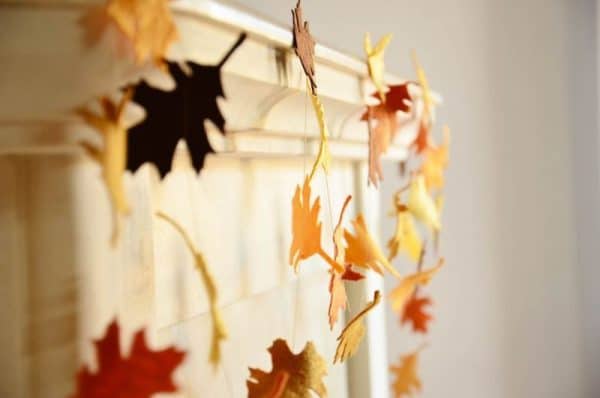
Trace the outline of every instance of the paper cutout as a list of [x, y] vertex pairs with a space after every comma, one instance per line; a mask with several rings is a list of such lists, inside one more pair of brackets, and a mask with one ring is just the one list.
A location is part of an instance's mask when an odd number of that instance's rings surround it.
[[307, 259], [316, 254], [325, 260], [332, 268], [338, 272], [344, 272], [344, 267], [339, 264], [324, 251], [321, 245], [321, 224], [318, 219], [320, 208], [320, 199], [318, 196], [312, 205], [310, 203], [311, 190], [309, 177], [306, 176], [302, 190], [298, 184], [292, 202], [292, 241], [289, 254], [289, 262], [297, 273], [299, 262]]
[[362, 319], [376, 306], [378, 305], [381, 299], [380, 292], [375, 290], [373, 300], [367, 304], [365, 308], [360, 312], [349, 322], [340, 335], [337, 340], [339, 341], [334, 358], [334, 364], [338, 362], [343, 362], [352, 356], [356, 353], [365, 334], [365, 327]]
[[433, 231], [439, 231], [441, 227], [439, 212], [433, 199], [429, 194], [425, 185], [425, 180], [423, 174], [419, 174], [412, 178], [409, 188], [407, 207], [413, 216]]
[[328, 397], [326, 387], [322, 379], [327, 373], [327, 366], [325, 361], [316, 350], [314, 345], [310, 340], [299, 354], [293, 354], [284, 340], [278, 338], [268, 350], [271, 356], [272, 370], [268, 373], [256, 368], [249, 368], [250, 376], [247, 381], [248, 393], [248, 398], [263, 398], [268, 397], [297, 398], [311, 396], [311, 392], [322, 398]]
[[449, 157], [450, 129], [446, 126], [444, 126], [443, 133], [443, 143], [436, 147], [429, 147], [423, 154], [423, 163], [421, 168], [421, 172], [424, 176], [426, 188], [430, 191], [443, 188], [444, 184], [444, 171], [448, 165]]
[[114, 23], [117, 28], [130, 43], [134, 52], [136, 63], [141, 64], [149, 60], [162, 67], [169, 46], [178, 39], [178, 34], [169, 5], [169, 0], [108, 0], [106, 5], [101, 8], [92, 9], [85, 17], [83, 21], [87, 28], [88, 43], [95, 44], [109, 24]]
[[367, 57], [367, 64], [370, 77], [379, 93], [380, 98], [385, 98], [385, 93], [386, 89], [384, 81], [384, 72], [385, 68], [384, 59], [384, 53], [392, 38], [392, 34], [388, 34], [381, 39], [373, 49], [370, 34], [367, 32], [364, 39], [364, 47]]
[[102, 169], [102, 176], [109, 194], [112, 208], [113, 222], [113, 230], [111, 240], [113, 247], [118, 240], [120, 229], [120, 217], [129, 214], [130, 208], [126, 195], [123, 180], [126, 163], [127, 149], [127, 130], [124, 119], [124, 112], [133, 94], [133, 89], [127, 88], [116, 105], [108, 97], [101, 97], [100, 102], [103, 114], [98, 115], [86, 109], [80, 108], [76, 112], [88, 124], [97, 130], [103, 138], [103, 148], [99, 149], [86, 142], [80, 143], [92, 158], [99, 163]]
[[320, 142], [318, 154], [311, 171], [310, 176], [311, 181], [320, 164], [326, 173], [330, 168], [331, 157], [328, 144], [328, 138], [329, 134], [325, 118], [324, 108], [318, 96], [311, 93], [310, 95], [320, 131]]
[[406, 396], [412, 397], [414, 394], [420, 392], [422, 388], [422, 384], [417, 372], [418, 362], [418, 356], [424, 347], [424, 345], [416, 351], [410, 354], [401, 357], [400, 364], [397, 366], [392, 365], [389, 370], [397, 377], [392, 386], [392, 387], [395, 398], [400, 398]]
[[292, 9], [293, 25], [293, 47], [301, 63], [303, 69], [306, 75], [309, 80], [312, 94], [316, 95], [317, 84], [316, 83], [314, 62], [315, 46], [316, 43], [310, 33], [308, 21], [303, 21], [303, 11], [301, 7], [301, 0], [298, 0], [296, 7]]
[[396, 277], [400, 277], [400, 274], [395, 270], [372, 237], [369, 232], [365, 223], [363, 216], [359, 215], [352, 223], [357, 236], [352, 235], [348, 230], [344, 230], [344, 237], [347, 243], [346, 254], [346, 263], [365, 268], [371, 269], [380, 274], [383, 274], [382, 267]]
[[420, 285], [424, 285], [428, 283], [433, 276], [444, 266], [444, 259], [440, 258], [436, 266], [426, 271], [420, 271], [403, 278], [400, 282], [397, 287], [394, 288], [390, 294], [390, 300], [393, 310], [398, 313], [403, 310], [407, 301], [414, 292], [415, 288]]
[[394, 236], [389, 240], [387, 245], [390, 253], [389, 256], [389, 260], [392, 260], [401, 252], [405, 253], [412, 261], [418, 261], [423, 244], [421, 239], [416, 230], [412, 215], [410, 213], [404, 206], [401, 205], [396, 207], [396, 226]]
[[167, 92], [154, 88], [142, 81], [137, 87], [134, 100], [146, 109], [146, 119], [140, 124], [132, 129], [129, 134], [129, 151], [127, 168], [134, 172], [145, 162], [151, 162], [157, 167], [161, 177], [165, 176], [170, 169], [174, 151], [179, 140], [185, 139], [191, 157], [194, 170], [199, 171], [203, 166], [206, 155], [214, 152], [207, 138], [203, 122], [208, 118], [224, 135], [225, 129], [225, 121], [220, 111], [217, 98], [225, 98], [220, 73], [223, 66], [245, 39], [246, 35], [242, 33], [237, 41], [217, 65], [210, 66], [187, 62], [191, 75], [187, 75], [177, 63], [167, 63], [168, 69], [176, 83], [176, 89]]
[[430, 298], [426, 296], [418, 298], [417, 289], [405, 305], [401, 319], [401, 324], [408, 323], [412, 325], [412, 328], [415, 333], [427, 333], [428, 329], [428, 322], [433, 318], [430, 314], [426, 312], [425, 308], [433, 304]]
[[417, 135], [411, 144], [411, 148], [413, 148], [416, 154], [420, 154], [430, 147], [430, 124], [425, 120], [425, 116], [422, 116], [419, 122], [419, 126], [417, 131]]
[[424, 107], [424, 115], [425, 119], [429, 122], [432, 115], [433, 108], [435, 104], [431, 92], [427, 77], [424, 70], [419, 62], [415, 51], [413, 50], [411, 54], [416, 72], [419, 85], [422, 91], [422, 96]]
[[209, 357], [210, 362], [216, 367], [220, 361], [221, 355], [220, 347], [221, 341], [227, 338], [227, 333], [218, 305], [218, 293], [216, 284], [203, 255], [196, 247], [188, 233], [184, 230], [182, 226], [169, 216], [161, 212], [155, 214], [170, 224], [181, 236], [189, 249], [193, 255], [196, 269], [200, 275], [206, 290], [206, 294], [208, 298], [210, 307], [210, 311], [212, 319], [212, 334], [211, 347]]
[[94, 342], [98, 366], [97, 372], [91, 372], [87, 365], [83, 365], [77, 374], [77, 389], [73, 398], [99, 398], [112, 397], [149, 398], [156, 393], [173, 393], [178, 391], [172, 380], [172, 374], [184, 359], [185, 353], [172, 347], [163, 350], [153, 351], [146, 346], [144, 329], [140, 330], [135, 334], [132, 346], [128, 357], [122, 356], [120, 348], [119, 326], [115, 320], [108, 326], [104, 337]]

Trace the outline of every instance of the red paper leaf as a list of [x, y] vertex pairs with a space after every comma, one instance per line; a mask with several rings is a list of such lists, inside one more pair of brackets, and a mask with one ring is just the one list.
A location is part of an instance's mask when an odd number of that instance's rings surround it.
[[401, 324], [409, 323], [412, 324], [413, 331], [418, 333], [419, 332], [425, 334], [428, 330], [428, 322], [433, 318], [429, 313], [425, 312], [425, 307], [429, 306], [433, 303], [429, 297], [418, 297], [415, 293], [406, 304], [401, 319]]
[[[412, 102], [412, 98], [409, 92], [408, 87], [413, 82], [406, 82], [402, 84], [392, 85], [388, 86], [389, 90], [386, 92], [385, 97], [386, 97], [384, 102], [387, 109], [393, 112], [400, 111], [405, 112], [409, 112], [411, 108]], [[376, 91], [372, 96], [380, 100], [381, 102], [381, 95]]]
[[136, 333], [129, 357], [123, 357], [120, 352], [119, 329], [117, 322], [113, 321], [109, 326], [104, 337], [94, 342], [98, 361], [98, 370], [93, 374], [85, 364], [77, 374], [77, 390], [73, 398], [148, 398], [157, 393], [163, 393], [178, 392], [171, 378], [173, 372], [184, 359], [185, 353], [172, 347], [158, 351], [152, 351], [146, 345], [143, 329]]

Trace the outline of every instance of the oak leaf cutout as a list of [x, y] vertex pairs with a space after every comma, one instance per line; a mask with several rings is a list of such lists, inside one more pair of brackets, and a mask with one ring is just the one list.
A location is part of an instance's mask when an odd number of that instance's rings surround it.
[[320, 209], [320, 197], [317, 197], [311, 206], [311, 189], [308, 175], [305, 179], [302, 189], [298, 184], [292, 202], [292, 241], [289, 253], [289, 262], [297, 273], [299, 262], [305, 260], [316, 254], [323, 258], [332, 268], [338, 272], [344, 272], [344, 267], [339, 264], [324, 251], [321, 244], [321, 231], [322, 223], [318, 220]]
[[316, 42], [310, 33], [308, 21], [303, 21], [303, 11], [301, 7], [301, 0], [298, 0], [296, 7], [292, 9], [293, 25], [293, 48], [301, 63], [303, 69], [309, 81], [312, 95], [316, 95], [316, 90], [317, 86], [316, 82], [314, 60]]
[[325, 117], [324, 108], [317, 94], [310, 93], [311, 99], [319, 127], [320, 135], [320, 142], [317, 157], [312, 167], [310, 175], [310, 181], [313, 178], [319, 166], [322, 166], [325, 172], [327, 173], [329, 169], [331, 161], [331, 155], [329, 149], [328, 141], [329, 133]]
[[384, 58], [385, 49], [389, 44], [392, 38], [392, 34], [388, 34], [385, 36], [373, 47], [371, 40], [370, 34], [367, 32], [364, 39], [364, 48], [367, 58], [367, 64], [370, 77], [374, 84], [381, 98], [385, 98], [385, 94], [386, 88], [384, 80], [384, 73], [385, 69]]
[[103, 140], [103, 148], [99, 149], [86, 142], [80, 143], [92, 158], [99, 163], [102, 169], [102, 176], [108, 191], [112, 207], [113, 229], [111, 240], [113, 247], [118, 240], [120, 232], [120, 217], [129, 214], [130, 208], [125, 191], [123, 177], [126, 168], [127, 156], [127, 129], [124, 118], [124, 112], [133, 95], [133, 90], [129, 87], [123, 94], [119, 102], [115, 104], [108, 97], [101, 97], [100, 102], [103, 114], [99, 115], [83, 108], [77, 109], [77, 114], [83, 118], [85, 122], [99, 132]]
[[119, 326], [115, 320], [107, 328], [105, 336], [94, 342], [98, 366], [97, 370], [93, 372], [84, 364], [77, 374], [77, 383], [75, 395], [71, 398], [104, 398], [108, 397], [123, 398], [149, 398], [156, 393], [173, 393], [178, 391], [172, 380], [172, 374], [184, 359], [185, 353], [172, 347], [163, 350], [153, 351], [146, 346], [144, 329], [140, 330], [135, 334], [131, 350], [127, 357], [123, 356], [120, 350]]
[[415, 273], [401, 279], [399, 283], [390, 293], [390, 300], [392, 308], [395, 312], [400, 313], [415, 290], [418, 286], [427, 284], [430, 280], [444, 265], [444, 259], [440, 258], [436, 266], [430, 269], [423, 271], [418, 271]]
[[400, 274], [395, 270], [372, 237], [368, 230], [362, 214], [352, 221], [356, 235], [351, 234], [348, 230], [344, 230], [344, 237], [347, 244], [345, 261], [348, 263], [360, 267], [370, 269], [380, 274], [383, 274], [383, 268], [398, 278]]
[[199, 251], [189, 235], [181, 225], [165, 213], [157, 212], [157, 216], [167, 222], [180, 234], [194, 258], [195, 267], [201, 278], [206, 290], [206, 294], [209, 300], [210, 312], [212, 319], [212, 333], [211, 346], [209, 356], [209, 360], [215, 368], [220, 361], [221, 357], [220, 343], [227, 338], [227, 331], [218, 306], [218, 290], [214, 278], [202, 253]]
[[418, 298], [417, 289], [405, 305], [401, 318], [401, 324], [403, 325], [407, 323], [411, 324], [414, 332], [426, 334], [428, 330], [428, 322], [433, 318], [430, 314], [426, 312], [425, 307], [431, 306], [432, 302], [430, 298], [426, 296]]
[[422, 383], [417, 372], [418, 362], [418, 357], [423, 348], [423, 346], [416, 351], [410, 354], [401, 357], [400, 364], [390, 366], [390, 371], [397, 377], [392, 385], [393, 393], [395, 398], [401, 398], [405, 396], [413, 397], [415, 393], [421, 392], [422, 387]]
[[367, 304], [363, 310], [350, 320], [340, 335], [337, 340], [339, 341], [334, 358], [334, 364], [338, 362], [342, 362], [354, 355], [357, 351], [364, 337], [365, 329], [363, 319], [374, 307], [378, 305], [381, 299], [380, 292], [375, 290], [373, 300]]
[[444, 125], [443, 136], [443, 143], [438, 146], [432, 146], [426, 149], [423, 154], [423, 162], [421, 168], [421, 172], [424, 176], [426, 188], [430, 191], [443, 188], [444, 184], [444, 172], [448, 164], [449, 158], [450, 131], [448, 127]]
[[248, 398], [298, 398], [311, 396], [311, 392], [322, 398], [328, 397], [326, 387], [322, 379], [327, 373], [327, 366], [325, 361], [318, 353], [313, 343], [309, 341], [301, 352], [297, 354], [293, 354], [284, 339], [276, 339], [268, 350], [271, 356], [272, 369], [269, 373], [255, 368], [249, 368], [250, 376], [247, 382]]
[[438, 232], [441, 228], [440, 214], [434, 200], [430, 195], [426, 188], [424, 175], [418, 174], [413, 177], [409, 185], [408, 199], [406, 205], [411, 214], [418, 220], [434, 232]]

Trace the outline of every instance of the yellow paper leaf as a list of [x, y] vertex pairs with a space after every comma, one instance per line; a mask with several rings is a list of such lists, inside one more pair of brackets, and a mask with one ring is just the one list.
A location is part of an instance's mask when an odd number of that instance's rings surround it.
[[417, 174], [412, 180], [409, 187], [407, 206], [408, 209], [416, 219], [420, 221], [433, 231], [439, 231], [441, 227], [440, 217], [435, 202], [429, 194], [425, 185], [425, 180], [423, 174]]
[[439, 260], [437, 265], [429, 270], [417, 272], [406, 277], [401, 280], [398, 285], [394, 288], [390, 294], [391, 305], [394, 311], [399, 312], [403, 310], [405, 304], [412, 294], [417, 286], [427, 284], [430, 280], [441, 268], [444, 264], [444, 260], [443, 258]]
[[386, 88], [384, 80], [384, 73], [385, 69], [384, 58], [385, 49], [389, 44], [392, 38], [392, 34], [385, 35], [377, 44], [373, 49], [370, 34], [366, 32], [364, 42], [364, 47], [367, 58], [367, 64], [370, 77], [379, 93], [382, 102], [385, 102], [385, 94]]
[[128, 214], [130, 210], [123, 183], [123, 176], [127, 162], [127, 129], [123, 119], [125, 109], [133, 95], [133, 91], [130, 87], [125, 92], [118, 104], [114, 104], [109, 98], [104, 97], [100, 99], [103, 115], [98, 115], [86, 109], [78, 109], [77, 114], [83, 118], [85, 122], [96, 129], [101, 135], [103, 139], [103, 148], [99, 149], [85, 142], [81, 144], [90, 156], [96, 160], [102, 167], [102, 176], [108, 190], [111, 201], [113, 218], [113, 231], [111, 241], [115, 245], [118, 239], [120, 228], [120, 216]]
[[166, 221], [174, 227], [184, 240], [189, 249], [193, 255], [196, 269], [200, 275], [204, 285], [209, 302], [213, 326], [211, 346], [209, 357], [210, 362], [215, 366], [219, 363], [221, 358], [220, 345], [221, 341], [227, 338], [227, 333], [218, 305], [218, 293], [214, 278], [211, 273], [202, 253], [196, 247], [188, 233], [184, 230], [182, 226], [169, 216], [159, 211], [156, 215]]
[[169, 0], [108, 0], [106, 11], [108, 16], [131, 42], [133, 46], [137, 62], [142, 63], [150, 59], [158, 65], [162, 65], [170, 44], [177, 40], [178, 36], [169, 5]]
[[444, 184], [444, 171], [448, 165], [449, 153], [450, 131], [446, 125], [444, 128], [444, 140], [442, 144], [436, 147], [428, 147], [423, 154], [424, 158], [421, 170], [425, 180], [425, 184], [428, 190], [430, 191], [443, 188]]
[[340, 335], [337, 340], [339, 341], [334, 358], [334, 363], [338, 362], [343, 362], [352, 356], [356, 353], [365, 334], [365, 329], [363, 319], [374, 307], [378, 305], [381, 299], [379, 291], [375, 291], [374, 294], [373, 301], [369, 302], [364, 309], [360, 312], [349, 322]]
[[424, 105], [424, 117], [429, 123], [434, 105], [433, 97], [431, 93], [429, 84], [424, 70], [419, 62], [415, 51], [413, 49], [412, 54], [413, 61], [416, 71], [417, 79], [422, 91], [422, 97]]
[[293, 354], [284, 340], [278, 338], [269, 349], [272, 362], [272, 370], [268, 373], [256, 368], [250, 368], [250, 376], [247, 382], [248, 392], [248, 398], [299, 398], [312, 396], [311, 392], [322, 398], [328, 397], [326, 387], [322, 379], [327, 373], [327, 366], [325, 360], [318, 354], [313, 343], [309, 341], [299, 354]]
[[417, 262], [421, 253], [422, 245], [421, 239], [416, 230], [411, 214], [407, 210], [397, 211], [396, 217], [397, 219], [395, 233], [388, 243], [388, 247], [390, 251], [389, 260], [393, 260], [398, 254], [400, 252], [404, 252], [412, 261]]
[[348, 230], [344, 230], [344, 237], [347, 243], [346, 254], [346, 262], [358, 266], [365, 268], [369, 268], [382, 275], [383, 273], [382, 267], [386, 269], [396, 277], [400, 276], [390, 263], [370, 234], [365, 223], [363, 216], [359, 215], [352, 223], [357, 236], [352, 235]]
[[328, 143], [329, 134], [325, 117], [324, 108], [318, 96], [311, 91], [310, 86], [306, 89], [309, 90], [313, 106], [319, 127], [320, 133], [320, 142], [318, 154], [311, 171], [310, 176], [311, 181], [319, 166], [322, 166], [326, 173], [328, 171], [330, 166], [331, 158]]
[[422, 388], [422, 383], [417, 373], [418, 361], [418, 356], [424, 347], [420, 347], [417, 351], [401, 357], [400, 363], [398, 366], [392, 365], [389, 370], [397, 377], [392, 386], [392, 387], [395, 398], [401, 398], [405, 396], [411, 397], [416, 393], [420, 392]]

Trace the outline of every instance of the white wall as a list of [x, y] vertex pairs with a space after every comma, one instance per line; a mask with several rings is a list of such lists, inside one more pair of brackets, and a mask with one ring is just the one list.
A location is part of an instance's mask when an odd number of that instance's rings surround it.
[[[588, 298], [593, 287], [589, 281], [583, 295], [578, 259], [592, 272], [594, 235], [577, 248], [576, 220], [583, 221], [594, 201], [574, 197], [591, 189], [580, 172], [589, 167], [578, 153], [597, 140], [586, 138], [597, 127], [587, 108], [578, 105], [584, 98], [595, 100], [595, 93], [586, 92], [586, 72], [594, 79], [593, 69], [584, 67], [595, 50], [595, 10], [593, 1], [545, 0], [361, 1], [304, 1], [304, 10], [319, 41], [362, 56], [362, 34], [368, 28], [376, 37], [391, 30], [395, 35], [386, 59], [390, 70], [403, 76], [413, 76], [407, 50], [416, 48], [436, 90], [444, 94], [446, 103], [439, 116], [453, 128], [452, 162], [448, 175], [447, 202], [442, 248], [449, 265], [430, 287], [436, 303], [430, 345], [423, 357], [424, 397], [507, 398], [598, 397], [600, 389], [584, 391], [584, 362], [582, 297], [588, 297], [587, 314], [592, 315], [594, 309]], [[244, 5], [288, 25], [293, 0], [244, 0]], [[416, 344], [400, 334], [390, 312], [389, 331], [390, 359]], [[385, 207], [398, 183], [394, 180], [395, 166], [390, 164], [382, 193]], [[586, 328], [588, 344], [596, 341], [592, 326]], [[385, 237], [391, 235], [391, 219], [382, 232]], [[593, 222], [578, 231], [596, 231]], [[588, 350], [589, 365], [595, 356]]]

